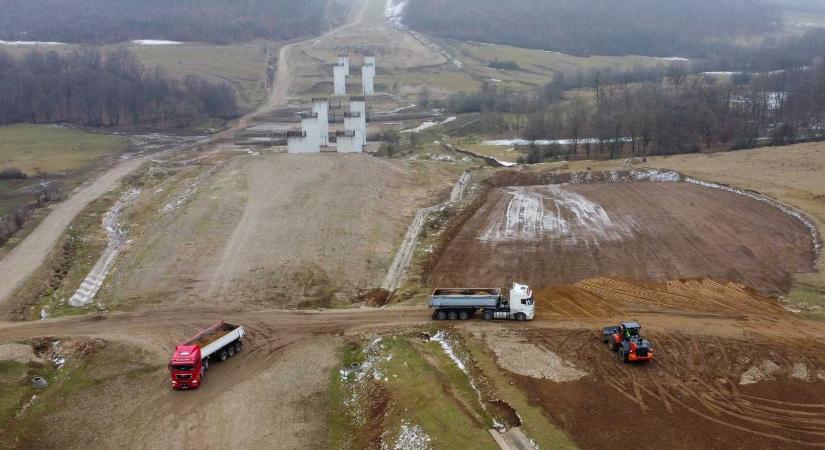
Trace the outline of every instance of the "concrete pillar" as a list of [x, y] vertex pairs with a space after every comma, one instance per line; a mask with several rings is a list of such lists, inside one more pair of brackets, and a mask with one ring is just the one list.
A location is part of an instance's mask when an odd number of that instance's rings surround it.
[[320, 139], [320, 146], [329, 146], [329, 102], [327, 98], [312, 98], [313, 108], [313, 113], [318, 114], [318, 119]]
[[334, 89], [334, 95], [339, 96], [346, 96], [346, 67], [341, 64], [334, 64], [333, 67]]
[[339, 54], [338, 59], [338, 63], [339, 65], [343, 65], [345, 68], [345, 76], [348, 77], [350, 76], [350, 71], [349, 56], [345, 54]]
[[362, 67], [362, 89], [364, 95], [374, 95], [375, 62], [375, 57], [364, 57], [364, 64]]
[[366, 141], [363, 130], [361, 126], [363, 118], [362, 114], [359, 112], [344, 112], [344, 130], [350, 130], [354, 132], [354, 137], [358, 143], [359, 142], [361, 146], [365, 145]]
[[359, 114], [359, 119], [356, 130], [360, 132], [359, 135], [363, 141], [363, 145], [366, 145], [367, 131], [367, 120], [366, 101], [364, 96], [355, 96], [350, 98], [350, 112]]
[[363, 146], [360, 142], [354, 130], [344, 130], [336, 132], [336, 149], [338, 153], [363, 153]]
[[304, 131], [287, 131], [288, 149], [288, 153], [292, 154], [303, 153], [308, 153], [305, 146], [306, 134]]
[[320, 152], [321, 138], [320, 130], [319, 115], [313, 112], [302, 112], [301, 115], [302, 130], [306, 135], [305, 141], [309, 152], [315, 153]]

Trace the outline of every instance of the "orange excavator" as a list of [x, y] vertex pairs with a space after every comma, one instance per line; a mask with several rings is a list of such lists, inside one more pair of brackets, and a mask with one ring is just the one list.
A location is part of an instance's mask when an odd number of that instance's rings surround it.
[[619, 357], [621, 361], [626, 363], [630, 362], [651, 361], [653, 358], [653, 352], [652, 343], [644, 338], [640, 335], [641, 325], [635, 322], [623, 322], [616, 326], [602, 328], [603, 342], [607, 342], [610, 349], [618, 352]]

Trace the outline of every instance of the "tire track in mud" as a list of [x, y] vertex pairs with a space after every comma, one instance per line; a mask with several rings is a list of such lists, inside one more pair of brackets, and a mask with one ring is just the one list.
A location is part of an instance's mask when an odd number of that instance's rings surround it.
[[[605, 386], [637, 405], [641, 412], [652, 412], [661, 407], [670, 415], [677, 411], [683, 411], [724, 426], [786, 443], [813, 446], [825, 446], [825, 404], [792, 402], [740, 393], [737, 374], [744, 372], [745, 366], [729, 356], [727, 347], [740, 354], [738, 360], [745, 358], [753, 362], [765, 358], [777, 359], [786, 370], [793, 361], [803, 357], [786, 348], [771, 347], [769, 342], [723, 342], [718, 338], [698, 338], [679, 334], [657, 333], [652, 335], [656, 348], [667, 348], [667, 353], [658, 353], [657, 360], [645, 366], [631, 366], [621, 363], [593, 333], [588, 331], [575, 331], [566, 335], [555, 332], [530, 331], [531, 340], [543, 343], [552, 339], [554, 351], [574, 359], [565, 343], [571, 339], [585, 340], [589, 344], [576, 350], [576, 357], [589, 365], [598, 385]], [[718, 353], [719, 359], [707, 357]], [[659, 405], [650, 404], [651, 399]], [[783, 352], [789, 356], [782, 357]]]

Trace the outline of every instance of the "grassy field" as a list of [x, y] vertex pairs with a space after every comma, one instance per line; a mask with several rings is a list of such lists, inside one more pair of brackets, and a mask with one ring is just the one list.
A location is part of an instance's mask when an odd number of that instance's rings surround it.
[[191, 44], [160, 46], [134, 45], [125, 45], [129, 50], [136, 54], [145, 65], [152, 67], [157, 66], [170, 76], [181, 78], [190, 75], [199, 75], [215, 81], [225, 81], [232, 85], [238, 94], [241, 106], [246, 109], [252, 109], [265, 100], [267, 91], [267, 69], [270, 58], [276, 57], [280, 44], [267, 41], [257, 41], [249, 43], [223, 46], [202, 44]]
[[437, 342], [425, 342], [410, 334], [374, 340], [363, 346], [349, 345], [342, 356], [342, 367], [349, 367], [353, 363], [360, 363], [363, 368], [372, 367], [368, 373], [343, 376], [337, 370], [333, 375], [331, 386], [332, 409], [327, 448], [364, 448], [375, 445], [375, 439], [380, 439], [386, 443], [394, 442], [405, 427], [413, 428], [426, 437], [429, 448], [458, 448], [493, 449], [497, 448], [487, 431], [492, 425], [492, 419], [481, 404], [466, 375], [446, 355]]
[[108, 157], [119, 154], [128, 148], [128, 141], [122, 138], [56, 126], [22, 124], [0, 127], [0, 169], [17, 168], [31, 177], [26, 180], [10, 180], [0, 181], [0, 216], [4, 215], [16, 207], [33, 199], [33, 194], [26, 192], [26, 188], [41, 182], [40, 173], [48, 173], [50, 179], [60, 179], [64, 191], [70, 189], [83, 180], [83, 176]]
[[[640, 56], [603, 56], [577, 57], [559, 53], [500, 45], [451, 41], [446, 41], [446, 45], [453, 49], [454, 54], [458, 55], [464, 64], [466, 69], [476, 77], [488, 80], [497, 80], [496, 84], [514, 89], [522, 89], [539, 86], [550, 82], [555, 74], [560, 73], [568, 75], [581, 71], [609, 68], [617, 70], [625, 70], [640, 66], [662, 65], [670, 63], [662, 59]], [[491, 68], [487, 65], [496, 60], [514, 62], [519, 66], [518, 70], [500, 70]]]
[[106, 156], [115, 154], [126, 149], [128, 145], [127, 141], [118, 137], [100, 134], [95, 134], [73, 129], [54, 126], [22, 124], [0, 127], [0, 169], [17, 168], [31, 176], [39, 172], [58, 173], [82, 170], [90, 167]]
[[[267, 92], [267, 70], [271, 56], [276, 58], [281, 43], [259, 40], [246, 43], [229, 45], [218, 45], [191, 43], [186, 43], [179, 45], [141, 45], [128, 43], [108, 45], [101, 47], [104, 51], [120, 48], [125, 48], [134, 53], [147, 68], [152, 69], [159, 66], [169, 77], [180, 78], [190, 75], [198, 75], [214, 81], [226, 81], [236, 89], [240, 105], [245, 109], [252, 109], [265, 100]], [[67, 53], [78, 50], [81, 46], [75, 45], [41, 46], [16, 46], [0, 45], [0, 50], [19, 57], [33, 50], [40, 51], [56, 51], [60, 53]]]

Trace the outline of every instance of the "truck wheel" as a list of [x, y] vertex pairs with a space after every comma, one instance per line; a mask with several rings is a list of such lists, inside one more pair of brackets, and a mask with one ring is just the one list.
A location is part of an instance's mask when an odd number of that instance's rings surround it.
[[620, 360], [624, 363], [627, 363], [628, 361], [627, 357], [624, 350], [622, 349], [620, 349], [618, 353], [619, 355]]
[[447, 314], [445, 311], [439, 310], [436, 314], [436, 320], [446, 320], [447, 318]]
[[450, 311], [448, 314], [448, 319], [451, 320], [456, 320], [458, 316], [456, 312], [454, 311]]
[[483, 313], [483, 320], [491, 320], [494, 318], [494, 314], [493, 312], [488, 310]]
[[522, 313], [517, 313], [515, 317], [517, 321], [525, 321], [526, 319], [526, 315]]
[[204, 370], [208, 370], [209, 366], [209, 360], [210, 359], [207, 358], [203, 359], [202, 364]]
[[608, 346], [611, 351], [617, 350], [616, 349], [616, 345], [614, 340], [612, 336], [610, 336], [608, 340]]
[[459, 312], [459, 319], [462, 320], [468, 320], [470, 317], [469, 311], [463, 310]]
[[234, 344], [231, 344], [227, 346], [227, 354], [229, 358], [233, 357], [235, 353], [235, 349]]
[[228, 357], [226, 347], [219, 352], [219, 354], [218, 358], [220, 362], [225, 362]]
[[242, 342], [240, 341], [236, 341], [234, 345], [235, 353], [240, 353], [242, 346]]

